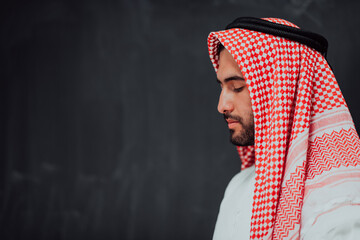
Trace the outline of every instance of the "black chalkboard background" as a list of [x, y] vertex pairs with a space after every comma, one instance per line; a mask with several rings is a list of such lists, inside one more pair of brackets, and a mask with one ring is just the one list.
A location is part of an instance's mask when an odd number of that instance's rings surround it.
[[1, 7], [0, 130], [0, 239], [119, 239], [123, 240], [172, 239], [211, 239], [220, 202], [227, 183], [241, 167], [234, 147], [228, 142], [228, 132], [221, 116], [216, 110], [219, 91], [207, 52], [206, 37], [211, 30], [220, 30], [237, 16], [280, 17], [292, 21], [305, 29], [323, 34], [329, 41], [328, 57], [358, 128], [360, 119], [359, 68], [360, 44], [360, 3], [356, 1], [312, 0], [307, 1], [261, 0], [165, 1], [161, 0], [49, 1], [10, 1]]

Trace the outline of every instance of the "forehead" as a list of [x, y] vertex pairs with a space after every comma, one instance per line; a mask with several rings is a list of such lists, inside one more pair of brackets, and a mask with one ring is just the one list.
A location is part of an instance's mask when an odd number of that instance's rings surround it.
[[231, 54], [229, 53], [227, 49], [224, 49], [220, 52], [219, 57], [219, 62], [218, 60], [219, 65], [217, 73], [217, 78], [221, 81], [225, 80], [223, 79], [236, 75], [234, 76], [239, 76], [243, 77], [243, 75], [238, 65]]

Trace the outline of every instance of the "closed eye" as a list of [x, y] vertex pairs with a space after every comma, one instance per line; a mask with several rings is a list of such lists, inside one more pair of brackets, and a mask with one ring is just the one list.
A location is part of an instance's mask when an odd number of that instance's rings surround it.
[[234, 92], [241, 92], [244, 88], [245, 87], [242, 87], [238, 88], [234, 88]]

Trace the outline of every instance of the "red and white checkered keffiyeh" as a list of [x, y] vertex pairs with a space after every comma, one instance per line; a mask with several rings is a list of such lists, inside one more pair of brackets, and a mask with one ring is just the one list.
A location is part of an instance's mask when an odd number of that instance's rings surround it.
[[[239, 66], [245, 78], [249, 90], [254, 114], [255, 132], [255, 145], [248, 147], [237, 147], [242, 163], [242, 169], [246, 168], [255, 164], [255, 189], [254, 193], [250, 235], [251, 239], [300, 239], [303, 212], [307, 199], [316, 194], [316, 190], [335, 183], [341, 186], [341, 181], [360, 181], [360, 141], [348, 109], [333, 73], [324, 57], [318, 52], [302, 44], [264, 33], [243, 29], [230, 29], [210, 33], [208, 39], [208, 51], [216, 72], [218, 68], [218, 57], [217, 50], [219, 42], [230, 52]], [[265, 18], [265, 20], [295, 27], [292, 23], [281, 19]], [[351, 196], [344, 201], [351, 202]]]

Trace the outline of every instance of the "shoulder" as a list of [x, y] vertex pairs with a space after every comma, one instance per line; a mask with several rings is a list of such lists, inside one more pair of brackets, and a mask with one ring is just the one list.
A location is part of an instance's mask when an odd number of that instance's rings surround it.
[[236, 174], [230, 181], [225, 191], [224, 198], [228, 197], [226, 196], [232, 195], [232, 193], [236, 191], [240, 188], [246, 187], [254, 183], [253, 181], [255, 178], [255, 167], [253, 166], [248, 168], [247, 168]]
[[357, 239], [360, 235], [360, 204], [345, 204], [331, 208], [319, 215], [315, 216], [315, 218], [311, 225], [308, 226], [301, 231], [302, 239], [306, 240], [307, 239]]
[[302, 210], [301, 223], [301, 233], [302, 239], [356, 239], [360, 234], [360, 195], [359, 166], [342, 166], [338, 168], [334, 168], [306, 181]]
[[251, 214], [252, 210], [252, 203], [255, 181], [255, 167], [250, 167], [238, 173], [231, 179], [225, 191], [224, 197], [221, 203], [219, 214], [217, 220], [213, 238], [214, 240], [233, 239], [249, 239]]

